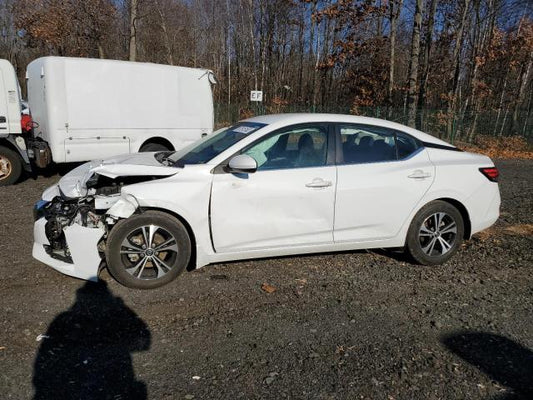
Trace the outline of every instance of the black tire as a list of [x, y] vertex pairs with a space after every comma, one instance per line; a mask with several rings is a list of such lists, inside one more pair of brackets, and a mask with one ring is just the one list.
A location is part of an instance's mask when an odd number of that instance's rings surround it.
[[7, 147], [0, 146], [0, 186], [6, 186], [11, 185], [17, 182], [20, 177], [22, 173], [22, 160], [19, 154]]
[[[142, 214], [136, 215], [118, 222], [116, 226], [112, 229], [107, 240], [106, 253], [107, 266], [110, 273], [117, 281], [127, 287], [141, 289], [150, 289], [162, 286], [170, 282], [179, 276], [188, 265], [191, 254], [191, 242], [187, 231], [183, 224], [176, 218], [163, 212], [155, 211], [147, 211]], [[150, 233], [150, 226], [157, 227], [154, 231]]]
[[164, 145], [159, 143], [148, 143], [144, 145], [140, 148], [140, 152], [149, 152], [166, 151], [170, 151], [171, 149]]
[[417, 263], [425, 265], [438, 265], [446, 262], [456, 253], [462, 242], [464, 235], [464, 222], [461, 213], [452, 205], [446, 202], [437, 200], [427, 204], [416, 214], [412, 221], [407, 235], [406, 244], [407, 251], [410, 255]]

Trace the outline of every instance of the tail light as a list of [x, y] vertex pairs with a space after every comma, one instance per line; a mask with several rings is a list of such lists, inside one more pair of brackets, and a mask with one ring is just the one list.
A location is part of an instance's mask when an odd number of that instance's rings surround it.
[[24, 133], [28, 133], [32, 130], [33, 126], [33, 122], [31, 116], [26, 114], [22, 114], [21, 119], [21, 124], [22, 130]]
[[479, 171], [489, 180], [493, 182], [497, 182], [498, 181], [499, 173], [498, 169], [495, 167], [490, 167], [486, 168], [479, 168]]

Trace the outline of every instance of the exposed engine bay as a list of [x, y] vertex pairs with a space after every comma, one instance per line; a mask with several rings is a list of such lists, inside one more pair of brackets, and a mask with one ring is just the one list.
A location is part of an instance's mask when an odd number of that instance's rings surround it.
[[105, 232], [103, 238], [98, 244], [98, 253], [103, 253], [105, 249], [105, 240], [109, 231], [118, 219], [107, 215], [107, 211], [119, 200], [122, 187], [159, 178], [147, 176], [119, 177], [114, 179], [94, 173], [86, 182], [86, 195], [79, 198], [67, 198], [58, 187], [59, 194], [50, 201], [41, 200], [36, 206], [34, 212], [35, 221], [43, 217], [46, 219], [45, 234], [50, 244], [44, 246], [48, 255], [54, 258], [67, 263], [73, 263], [72, 256], [65, 235], [65, 228], [75, 224], [87, 228], [100, 229]]
[[32, 253], [33, 257], [62, 273], [86, 280], [98, 280], [99, 269], [104, 266], [106, 245], [110, 232], [119, 220], [126, 219], [136, 213], [144, 213], [137, 198], [123, 189], [132, 187], [136, 184], [169, 177], [180, 172], [180, 168], [166, 165], [163, 159], [166, 154], [152, 153], [131, 153], [103, 160], [96, 160], [80, 165], [62, 177], [57, 184], [46, 189], [34, 209], [34, 243]]
[[95, 208], [95, 200], [93, 196], [73, 200], [65, 199], [60, 196], [56, 196], [52, 201], [43, 205], [40, 209], [36, 210], [36, 219], [42, 217], [46, 218], [45, 233], [50, 245], [44, 248], [50, 256], [65, 262], [72, 263], [71, 255], [65, 237], [64, 228], [75, 223], [83, 227], [96, 228], [106, 228], [104, 220], [105, 210], [98, 212]]

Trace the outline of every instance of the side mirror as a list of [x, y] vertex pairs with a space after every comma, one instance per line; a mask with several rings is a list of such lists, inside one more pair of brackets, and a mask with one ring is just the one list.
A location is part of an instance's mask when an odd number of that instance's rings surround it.
[[235, 173], [252, 173], [256, 172], [257, 168], [257, 163], [255, 159], [250, 156], [245, 154], [241, 154], [234, 157], [230, 160], [228, 166], [230, 172]]

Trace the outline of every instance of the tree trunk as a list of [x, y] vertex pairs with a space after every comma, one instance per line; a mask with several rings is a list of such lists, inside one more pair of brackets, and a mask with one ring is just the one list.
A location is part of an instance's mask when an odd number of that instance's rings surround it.
[[452, 57], [452, 67], [449, 78], [450, 88], [448, 92], [447, 107], [447, 116], [448, 120], [447, 127], [447, 137], [451, 139], [453, 128], [453, 122], [454, 118], [453, 113], [455, 109], [458, 86], [460, 67], [460, 59], [463, 41], [463, 34], [467, 16], [470, 0], [463, 0], [463, 7], [460, 24], [458, 30], [457, 29], [456, 41]]
[[100, 60], [101, 59], [105, 59], [106, 57], [104, 49], [100, 43], [97, 46]]
[[136, 61], [137, 55], [137, 42], [136, 44], [137, 34], [136, 27], [138, 11], [138, 0], [131, 0], [130, 5], [130, 29], [129, 52], [129, 61]]
[[[482, 23], [480, 15], [480, 0], [474, 0], [474, 6], [476, 13], [476, 25], [474, 35], [474, 42], [473, 53], [471, 57], [471, 67], [472, 71], [470, 74], [470, 81], [469, 85], [470, 89], [470, 114], [474, 114], [474, 118], [472, 123], [468, 132], [467, 141], [473, 141], [477, 127], [478, 113], [477, 111], [478, 107], [478, 86], [477, 88], [480, 63], [478, 61], [478, 55], [485, 53], [484, 49], [487, 42], [487, 37], [490, 37], [492, 30], [490, 19], [486, 27], [482, 31]], [[490, 10], [493, 6], [493, 1], [489, 0], [488, 5]]]
[[390, 12], [389, 16], [390, 22], [390, 38], [389, 61], [389, 76], [387, 90], [387, 105], [388, 109], [387, 114], [388, 118], [390, 118], [392, 114], [393, 99], [394, 81], [395, 59], [396, 33], [397, 35], [397, 22], [402, 6], [403, 0], [398, 0], [398, 2], [391, 0], [390, 3]]
[[249, 10], [249, 26], [250, 40], [252, 55], [253, 69], [252, 67], [253, 72], [254, 84], [254, 90], [258, 90], [257, 64], [256, 55], [255, 41], [254, 28], [254, 7], [253, 0], [248, 0]]
[[[377, 22], [376, 31], [376, 35], [378, 39], [382, 37], [383, 33], [383, 28], [382, 26], [383, 24], [381, 11], [380, 11], [377, 16]], [[382, 0], [377, 0], [377, 6], [380, 10], [382, 6]]]
[[520, 81], [519, 90], [516, 103], [514, 109], [512, 119], [512, 133], [517, 134], [521, 131], [518, 123], [518, 116], [519, 110], [521, 106], [525, 99], [526, 92], [526, 88], [528, 87], [530, 75], [531, 75], [533, 60], [533, 52], [529, 54], [527, 66], [523, 70], [520, 76]]
[[435, 16], [438, 0], [431, 0], [428, 21], [428, 26], [427, 30], [423, 58], [423, 70], [420, 83], [417, 105], [419, 112], [416, 122], [417, 129], [422, 129], [422, 109], [424, 109], [426, 105], [426, 98], [427, 82], [429, 75], [429, 62], [431, 53], [433, 33], [434, 28]]
[[[227, 29], [226, 47], [227, 53], [227, 59], [228, 81], [228, 96], [227, 98], [228, 110], [230, 109], [231, 101], [231, 34], [230, 25], [228, 22]], [[226, 3], [227, 18], [229, 22], [230, 14], [230, 9], [229, 0], [227, 0]]]
[[422, 19], [422, 15], [424, 3], [423, 0], [417, 0], [415, 9], [411, 47], [411, 54], [409, 66], [408, 95], [408, 125], [414, 128], [415, 124], [417, 106], [416, 97], [417, 93], [418, 67], [420, 48], [420, 34]]
[[316, 68], [314, 68], [315, 62], [316, 61], [314, 48], [315, 44], [315, 32], [316, 22], [313, 16], [317, 9], [317, 0], [312, 0], [311, 3], [312, 5], [310, 17], [310, 27], [311, 25], [309, 48], [309, 56], [310, 74], [312, 74], [312, 78], [308, 87], [308, 91], [307, 95], [313, 107], [313, 112], [315, 112], [314, 96], [316, 77]]
[[165, 46], [167, 62], [170, 65], [174, 65], [174, 61], [172, 51], [172, 40], [171, 42], [163, 10], [158, 0], [155, 0], [154, 4], [155, 4], [161, 23], [161, 28], [163, 32], [163, 41]]

